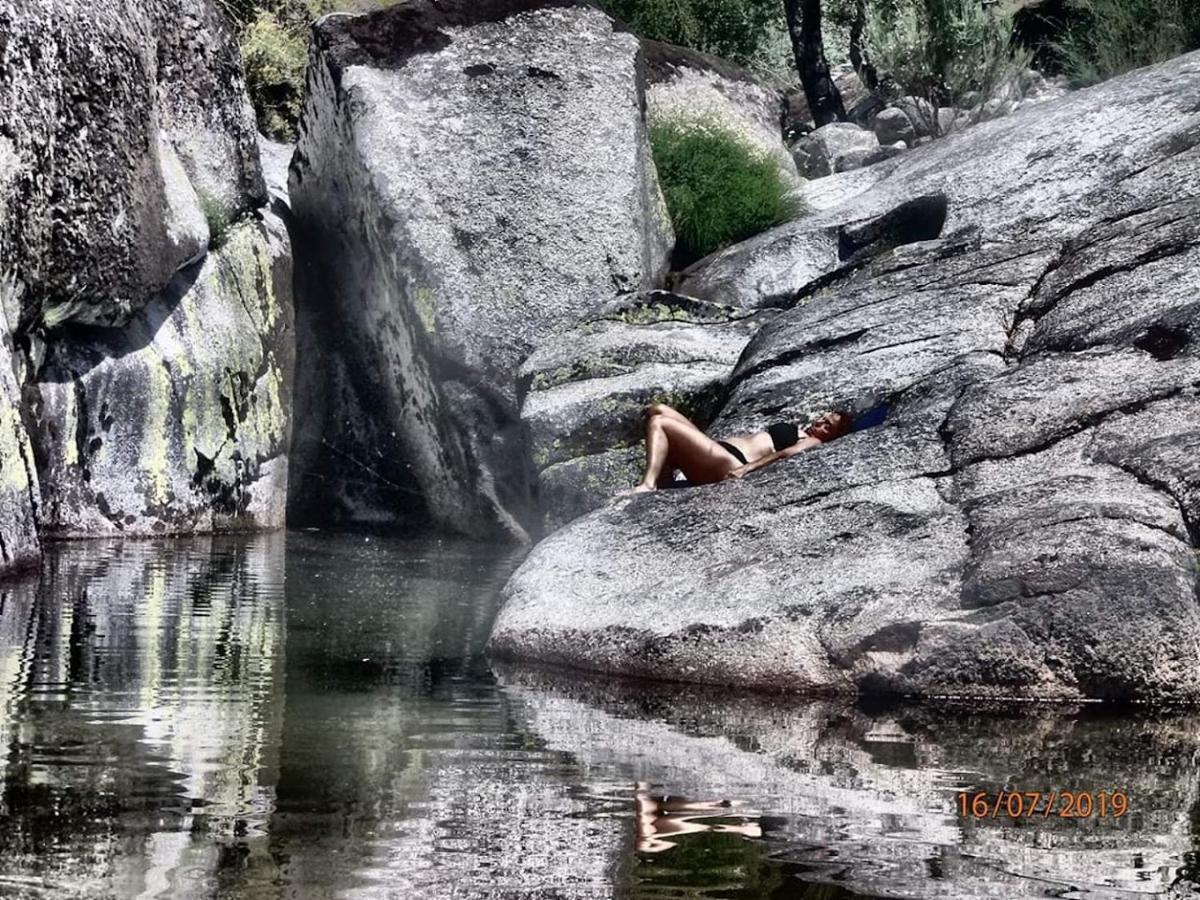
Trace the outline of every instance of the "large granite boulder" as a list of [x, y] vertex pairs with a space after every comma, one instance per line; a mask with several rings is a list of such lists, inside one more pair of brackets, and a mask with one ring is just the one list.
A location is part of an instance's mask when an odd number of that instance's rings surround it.
[[49, 344], [37, 380], [35, 447], [42, 493], [38, 514], [42, 532], [59, 537], [86, 537], [109, 534], [170, 534], [281, 528], [285, 523], [294, 342], [291, 251], [283, 222], [270, 213], [230, 228], [226, 243], [177, 276], [168, 288], [119, 329], [62, 328]]
[[35, 516], [38, 494], [38, 485], [32, 450], [21, 413], [18, 374], [11, 331], [7, 324], [9, 314], [15, 315], [18, 308], [20, 286], [11, 278], [0, 274], [0, 578], [36, 563], [40, 555]]
[[616, 493], [637, 483], [643, 461], [644, 408], [656, 402], [671, 405], [703, 424], [715, 417], [729, 371], [753, 335], [774, 312], [719, 306], [659, 290], [610, 303], [595, 316], [572, 331], [543, 343], [521, 366], [521, 379], [526, 391], [521, 411], [539, 480], [539, 502], [549, 525], [555, 526], [603, 504]]
[[[795, 690], [1150, 701], [1200, 698], [1197, 499], [1200, 488], [1200, 348], [1194, 287], [1200, 277], [1200, 55], [1191, 55], [970, 130], [900, 161], [870, 189], [818, 213], [811, 235], [843, 222], [839, 258], [749, 343], [731, 377], [715, 430], [750, 430], [781, 416], [803, 422], [829, 408], [884, 409], [885, 422], [741, 481], [618, 501], [573, 523], [540, 544], [510, 582], [492, 643], [498, 653], [619, 673]], [[886, 235], [860, 217], [930, 189], [947, 199], [946, 236], [886, 249]], [[1146, 114], [1160, 124], [1154, 133], [1140, 127]]]
[[684, 48], [649, 40], [642, 40], [647, 76], [646, 98], [648, 119], [653, 123], [658, 120], [709, 121], [737, 135], [750, 147], [775, 160], [786, 183], [799, 186], [802, 180], [782, 137], [786, 105], [784, 88], [770, 80], [721, 59]]
[[638, 41], [603, 13], [584, 4], [531, 0], [438, 3], [416, 0], [366, 16], [327, 16], [315, 26], [307, 106], [291, 178], [291, 202], [315, 269], [303, 278], [301, 338], [314, 362], [297, 393], [305, 398], [298, 479], [292, 500], [299, 521], [429, 522], [467, 534], [524, 536], [531, 509], [533, 480], [517, 408], [517, 367], [535, 344], [572, 326], [614, 295], [658, 286], [672, 243], [645, 136], [642, 60]]
[[52, 327], [65, 322], [119, 324], [161, 290], [179, 269], [201, 256], [208, 245], [211, 225], [265, 201], [255, 142], [254, 119], [246, 97], [238, 50], [221, 14], [209, 0], [105, 0], [87, 5], [63, 0], [0, 0], [0, 111], [7, 126], [0, 138], [0, 271], [14, 270], [28, 288], [15, 328]]

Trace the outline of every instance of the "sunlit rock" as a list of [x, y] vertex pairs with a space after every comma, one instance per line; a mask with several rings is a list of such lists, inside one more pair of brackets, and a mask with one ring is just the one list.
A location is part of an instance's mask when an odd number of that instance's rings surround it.
[[253, 113], [246, 98], [240, 59], [224, 16], [210, 0], [144, 0], [82, 4], [61, 0], [3, 0], [4, 64], [0, 69], [0, 114], [7, 125], [0, 152], [0, 204], [0, 272], [13, 268], [29, 289], [14, 328], [56, 326], [66, 322], [118, 325], [149, 301], [179, 270], [202, 254], [210, 241], [210, 222], [226, 221], [266, 200], [255, 142]]
[[267, 529], [284, 526], [291, 424], [290, 404], [294, 349], [291, 249], [282, 222], [270, 213], [231, 228], [226, 243], [177, 277], [170, 287], [119, 330], [65, 329], [50, 344], [38, 378], [35, 444], [42, 489], [38, 523], [48, 535], [80, 537], [114, 533], [151, 534]]
[[795, 690], [1152, 701], [1200, 699], [1197, 527], [1200, 356], [1194, 286], [1200, 278], [1200, 178], [1196, 164], [1200, 117], [1200, 54], [1191, 54], [971, 129], [876, 167], [877, 179], [809, 218], [701, 263], [714, 287], [748, 294], [772, 262], [826, 256], [746, 349], [732, 374], [714, 430], [749, 432], [779, 418], [805, 423], [829, 408], [879, 414], [874, 426], [733, 484], [618, 501], [573, 523], [541, 544], [510, 582], [492, 642], [497, 653], [616, 673]]

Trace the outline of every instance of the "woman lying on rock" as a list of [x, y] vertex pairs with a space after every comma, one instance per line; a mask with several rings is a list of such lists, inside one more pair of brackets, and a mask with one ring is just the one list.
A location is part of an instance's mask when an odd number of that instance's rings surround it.
[[666, 405], [656, 404], [647, 408], [645, 421], [646, 465], [642, 481], [628, 493], [648, 492], [671, 484], [676, 469], [681, 470], [692, 485], [704, 485], [744, 476], [776, 462], [840, 437], [848, 432], [853, 423], [853, 417], [848, 412], [834, 412], [826, 414], [802, 430], [793, 423], [774, 423], [764, 431], [718, 441], [711, 438], [678, 411]]

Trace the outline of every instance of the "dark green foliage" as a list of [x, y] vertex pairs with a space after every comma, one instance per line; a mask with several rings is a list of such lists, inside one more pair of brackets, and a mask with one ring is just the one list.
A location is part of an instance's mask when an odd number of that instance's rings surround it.
[[238, 35], [245, 68], [248, 94], [255, 109], [260, 130], [271, 138], [281, 141], [294, 141], [304, 98], [308, 46], [311, 23], [325, 13], [336, 11], [357, 12], [386, 5], [385, 0], [217, 0]]
[[1078, 19], [1056, 49], [1061, 68], [1078, 86], [1093, 84], [1134, 69], [1170, 58], [1192, 49], [1200, 48], [1200, 10], [1194, 0], [1071, 0], [1069, 7]]
[[651, 126], [651, 142], [658, 175], [677, 236], [677, 263], [683, 266], [728, 245], [739, 242], [800, 215], [804, 207], [784, 179], [775, 161], [747, 145], [736, 135], [707, 120], [663, 120]]
[[598, 5], [624, 21], [640, 36], [688, 47], [723, 57], [744, 65], [752, 63], [770, 33], [778, 28], [781, 17], [780, 0], [598, 0]]
[[305, 32], [285, 27], [271, 14], [263, 12], [244, 30], [241, 42], [248, 91], [262, 132], [276, 141], [294, 141], [304, 98], [308, 41]]

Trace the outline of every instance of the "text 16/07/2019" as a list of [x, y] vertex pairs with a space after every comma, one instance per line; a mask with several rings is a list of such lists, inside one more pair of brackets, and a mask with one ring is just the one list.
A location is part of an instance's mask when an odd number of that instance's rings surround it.
[[1117, 818], [1125, 816], [1130, 810], [1129, 796], [1123, 791], [1014, 791], [1002, 790], [994, 793], [986, 791], [957, 793], [957, 804], [959, 815], [965, 818], [985, 819], [1012, 818]]

